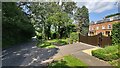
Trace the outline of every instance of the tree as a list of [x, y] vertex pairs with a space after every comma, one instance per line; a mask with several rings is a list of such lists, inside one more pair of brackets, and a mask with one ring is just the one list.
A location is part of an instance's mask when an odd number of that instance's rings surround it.
[[51, 33], [51, 29], [50, 31], [51, 28], [51, 25], [54, 25], [52, 24], [56, 25], [55, 21], [53, 24], [52, 20], [49, 19], [53, 18], [51, 16], [55, 14], [57, 12], [61, 11], [60, 8], [60, 6], [53, 2], [54, 3], [48, 2], [50, 3], [32, 3], [31, 5], [31, 9], [34, 21], [34, 23], [36, 30], [39, 31], [37, 29], [42, 30], [40, 31], [43, 31], [38, 33], [42, 33], [43, 38], [45, 39], [49, 39]]
[[18, 7], [17, 4], [12, 2], [8, 3], [4, 2], [6, 3], [2, 3], [2, 7], [3, 5], [2, 10], [3, 10], [2, 13], [3, 11], [2, 16], [2, 21], [3, 19], [2, 28], [2, 33], [3, 47], [10, 47], [8, 46], [13, 45], [17, 43], [24, 42], [30, 39], [31, 39], [32, 36], [34, 36], [34, 30], [33, 26], [28, 18], [25, 13], [20, 10], [22, 9]]
[[83, 21], [81, 34], [83, 35], [87, 35], [89, 30], [89, 16], [88, 9], [84, 6], [81, 8], [83, 17], [84, 18], [86, 19]]
[[62, 5], [63, 11], [64, 11], [69, 14], [73, 15], [73, 12], [77, 7], [75, 2], [63, 2]]
[[[89, 26], [89, 18], [88, 9], [84, 6], [81, 8], [77, 8], [74, 16], [75, 19], [78, 23], [78, 29], [77, 27], [78, 31], [79, 36], [81, 35], [79, 34], [86, 35], [87, 35]], [[80, 42], [80, 37], [79, 40]]]
[[[36, 24], [35, 29], [37, 25], [37, 28], [41, 29], [43, 31], [40, 33], [44, 34], [44, 38], [48, 37], [46, 38], [49, 39], [50, 38], [51, 30], [52, 27], [50, 26], [54, 26], [55, 28], [55, 33], [56, 31], [59, 35], [59, 38], [62, 38], [62, 35], [67, 32], [63, 32], [66, 30], [66, 26], [69, 25], [67, 24], [72, 22], [72, 21], [68, 15], [67, 13], [62, 10], [61, 6], [53, 2], [54, 3], [34, 3], [30, 6], [33, 6], [31, 7], [32, 13], [33, 14], [35, 15], [33, 17], [35, 21], [33, 21], [38, 23], [34, 23], [35, 26]], [[41, 24], [43, 28], [42, 29], [40, 28], [41, 26]]]

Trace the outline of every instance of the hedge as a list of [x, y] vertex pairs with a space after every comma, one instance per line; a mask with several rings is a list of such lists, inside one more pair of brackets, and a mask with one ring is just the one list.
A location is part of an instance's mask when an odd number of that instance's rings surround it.
[[78, 33], [76, 32], [72, 32], [70, 35], [70, 43], [77, 42], [79, 38], [78, 35]]
[[93, 50], [92, 53], [92, 55], [100, 59], [107, 61], [115, 60], [118, 59], [120, 54], [118, 52], [118, 45], [112, 45], [114, 46], [109, 46], [104, 48], [104, 49]]
[[112, 35], [112, 44], [116, 44], [120, 43], [120, 22], [113, 24]]

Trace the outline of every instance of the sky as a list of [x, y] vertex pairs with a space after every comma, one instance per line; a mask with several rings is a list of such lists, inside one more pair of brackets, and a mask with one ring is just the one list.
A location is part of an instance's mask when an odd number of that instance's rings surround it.
[[89, 11], [89, 17], [90, 21], [95, 21], [95, 22], [99, 20], [101, 20], [106, 16], [111, 14], [118, 13], [118, 4], [117, 6], [116, 1], [112, 2], [99, 2], [102, 0], [100, 0], [96, 2], [89, 1], [91, 2], [87, 1], [88, 2], [77, 2], [77, 6], [80, 7], [84, 6], [83, 5], [87, 7]]

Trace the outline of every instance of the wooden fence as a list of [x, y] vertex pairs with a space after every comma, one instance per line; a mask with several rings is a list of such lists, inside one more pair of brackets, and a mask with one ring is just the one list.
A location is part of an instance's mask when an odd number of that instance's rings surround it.
[[111, 45], [112, 43], [112, 39], [109, 35], [108, 37], [102, 36], [101, 32], [100, 34], [99, 34], [95, 36], [86, 36], [80, 35], [80, 42], [86, 43], [89, 44], [96, 46], [104, 47], [108, 45]]

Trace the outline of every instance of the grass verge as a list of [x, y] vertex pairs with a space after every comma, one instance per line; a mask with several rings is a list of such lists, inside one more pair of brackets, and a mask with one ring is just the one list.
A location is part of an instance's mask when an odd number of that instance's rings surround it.
[[80, 68], [78, 67], [83, 68], [87, 68], [87, 64], [84, 63], [75, 57], [71, 55], [67, 55], [69, 56], [64, 56], [62, 60], [57, 61], [53, 62], [49, 65], [49, 68], [58, 68], [67, 67]]

